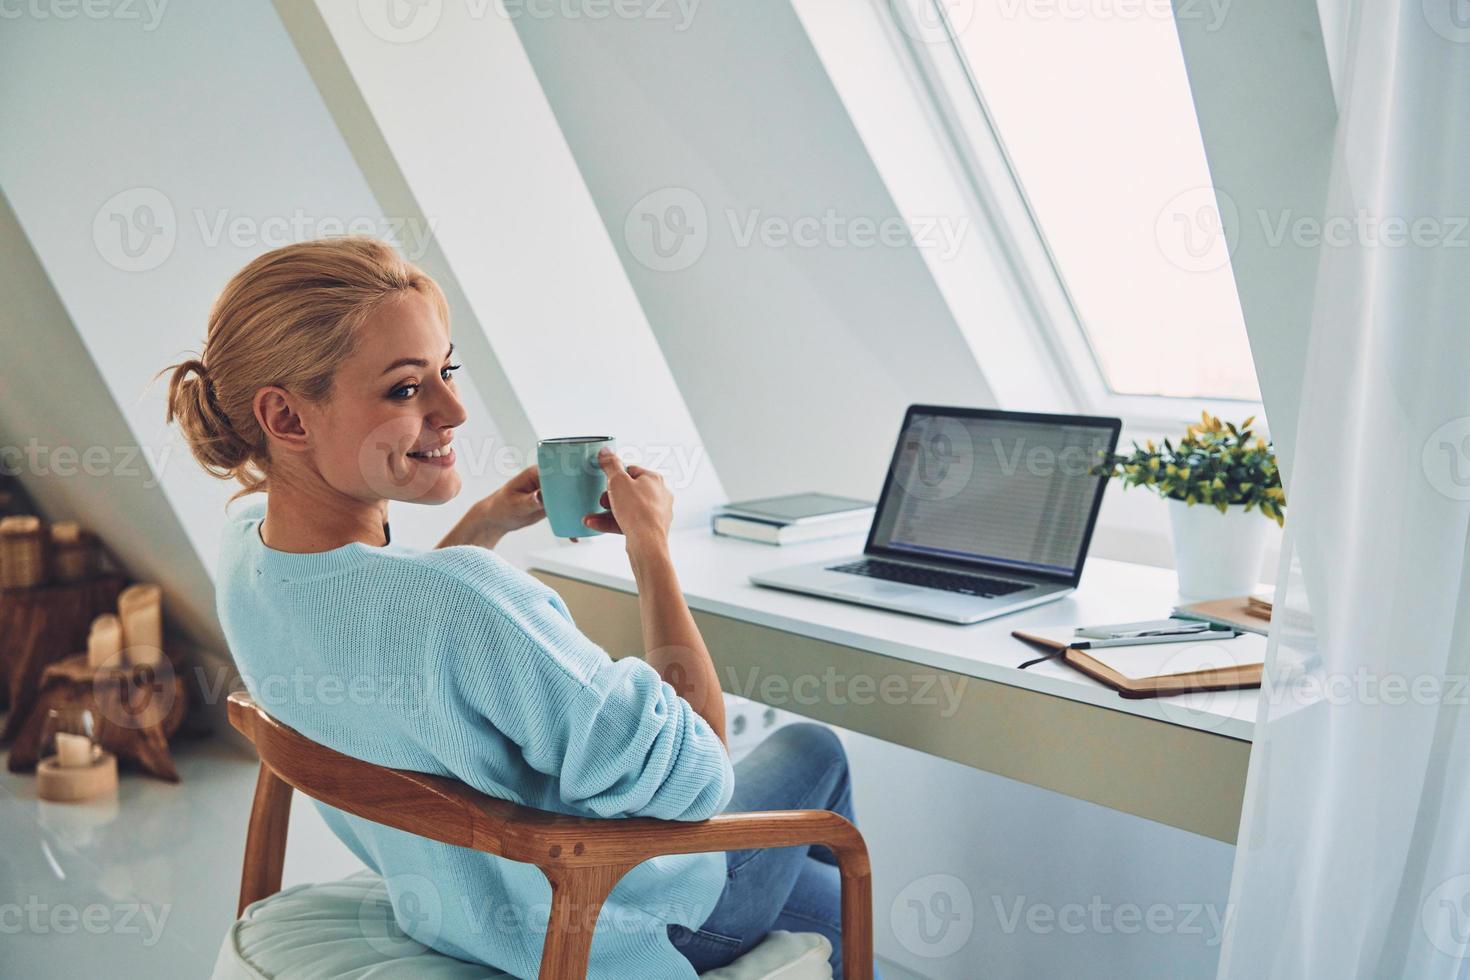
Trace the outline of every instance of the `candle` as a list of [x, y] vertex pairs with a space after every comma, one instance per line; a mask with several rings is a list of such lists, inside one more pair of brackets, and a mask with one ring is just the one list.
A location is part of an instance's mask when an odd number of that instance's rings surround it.
[[30, 588], [43, 584], [46, 577], [45, 561], [46, 551], [40, 519], [33, 515], [14, 515], [0, 518], [0, 588]]
[[0, 533], [28, 534], [38, 532], [42, 526], [39, 517], [32, 515], [12, 515], [0, 519]]
[[91, 765], [93, 761], [93, 743], [87, 736], [73, 733], [59, 732], [55, 735], [58, 764], [65, 768], [83, 768]]
[[76, 522], [70, 521], [56, 522], [51, 527], [51, 538], [53, 542], [62, 543], [76, 543], [80, 541], [81, 533], [80, 525]]
[[123, 646], [130, 664], [158, 664], [162, 657], [161, 589], [157, 584], [138, 583], [123, 590], [119, 597], [118, 606], [122, 627]]
[[123, 644], [122, 624], [118, 616], [109, 613], [97, 616], [93, 621], [89, 633], [87, 647], [88, 665], [94, 668], [109, 666], [120, 666], [120, 654]]

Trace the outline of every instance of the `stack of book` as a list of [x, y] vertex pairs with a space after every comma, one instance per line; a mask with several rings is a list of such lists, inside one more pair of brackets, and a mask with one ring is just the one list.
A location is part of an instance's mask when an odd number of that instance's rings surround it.
[[804, 493], [726, 504], [712, 514], [712, 531], [717, 534], [777, 545], [811, 541], [867, 532], [873, 518], [873, 502], [819, 493]]
[[1210, 600], [1177, 606], [1172, 613], [1177, 616], [1205, 621], [1242, 631], [1262, 635], [1268, 635], [1272, 614], [1272, 597], [1268, 594]]

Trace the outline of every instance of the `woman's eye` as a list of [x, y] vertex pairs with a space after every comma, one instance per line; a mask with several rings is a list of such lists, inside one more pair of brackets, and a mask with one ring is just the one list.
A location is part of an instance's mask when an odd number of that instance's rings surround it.
[[[401, 400], [411, 397], [421, 386], [416, 383], [407, 383], [394, 389], [390, 393], [390, 398]], [[440, 373], [441, 379], [447, 382], [452, 380], [451, 376], [453, 372], [459, 370], [462, 365], [453, 363], [442, 368]]]

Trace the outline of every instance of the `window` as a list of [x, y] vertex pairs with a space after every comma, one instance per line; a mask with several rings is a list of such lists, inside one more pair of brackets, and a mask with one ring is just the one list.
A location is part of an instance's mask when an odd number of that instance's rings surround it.
[[[1131, 5], [1077, 0], [1002, 0], [992, 3], [947, 3], [944, 14], [928, 0], [894, 2], [900, 17], [909, 16], [910, 49], [925, 66], [938, 99], [948, 102], [949, 125], [978, 182], [1014, 201], [991, 201], [1022, 253], [1019, 265], [1038, 289], [1056, 294], [1046, 320], [1074, 337], [1058, 344], [1074, 362], [1073, 370], [1099, 390], [1098, 407], [1129, 400], [1136, 414], [1141, 398], [1154, 400], [1150, 415], [1193, 415], [1199, 401], [1259, 402], [1260, 396], [1229, 260], [1229, 248], [1217, 205], [1170, 5], [1166, 2]], [[1192, 402], [1161, 410], [1159, 396]], [[1249, 414], [1237, 404], [1230, 414]]]

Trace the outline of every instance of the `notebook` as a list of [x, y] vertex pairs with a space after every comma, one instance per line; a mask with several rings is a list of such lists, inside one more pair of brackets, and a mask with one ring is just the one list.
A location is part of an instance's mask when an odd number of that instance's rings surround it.
[[716, 534], [779, 545], [805, 542], [866, 532], [872, 523], [874, 508], [873, 502], [820, 493], [801, 493], [726, 504], [712, 513], [712, 530]]
[[1266, 635], [1270, 626], [1272, 611], [1270, 599], [1256, 596], [1241, 597], [1203, 601], [1176, 607], [1172, 614], [1186, 618], [1199, 619], [1254, 634]]
[[1076, 637], [1071, 627], [1012, 632], [1013, 637], [1046, 651], [1064, 650], [1060, 660], [1114, 689], [1124, 698], [1144, 698], [1193, 692], [1260, 687], [1267, 646], [1266, 637], [1249, 632], [1228, 640], [1109, 647], [1095, 650], [1077, 650], [1068, 645]]

